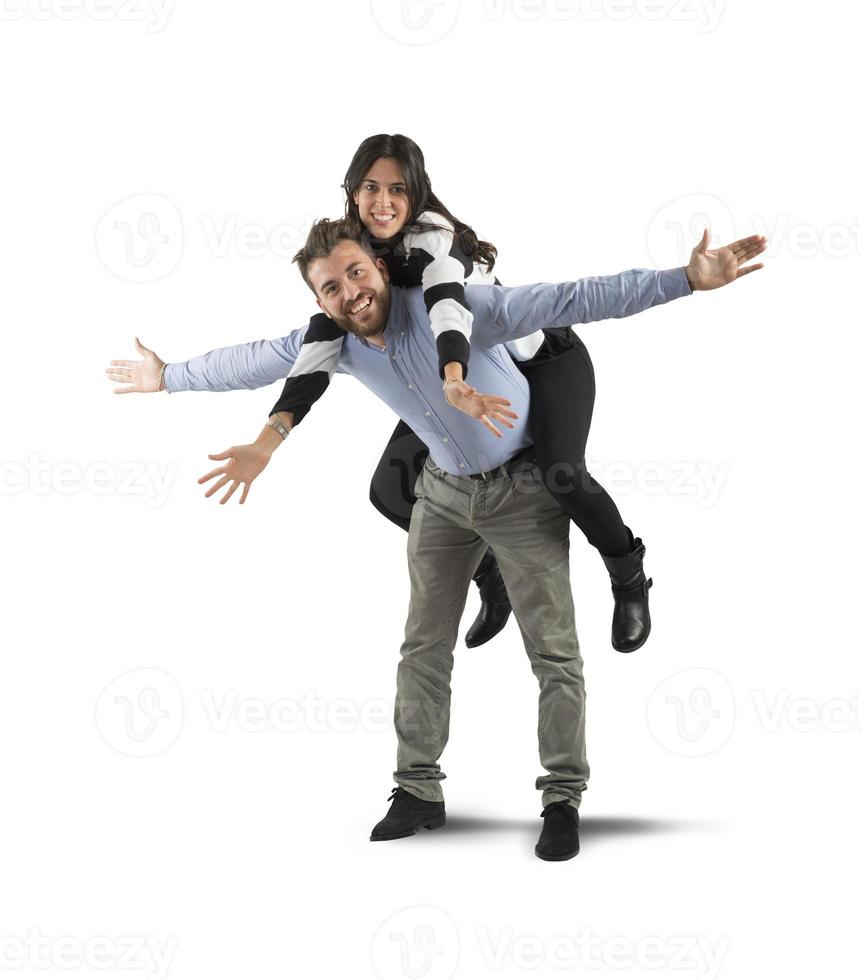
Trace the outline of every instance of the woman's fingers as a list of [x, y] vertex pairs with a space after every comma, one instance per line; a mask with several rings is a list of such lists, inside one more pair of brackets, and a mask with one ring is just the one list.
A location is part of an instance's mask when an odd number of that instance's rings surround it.
[[498, 437], [501, 438], [502, 434], [490, 420], [487, 414], [480, 416], [480, 421]]

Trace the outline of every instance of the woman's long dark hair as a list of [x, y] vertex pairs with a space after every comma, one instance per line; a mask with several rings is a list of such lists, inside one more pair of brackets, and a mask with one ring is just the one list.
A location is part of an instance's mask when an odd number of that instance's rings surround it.
[[361, 224], [358, 209], [354, 201], [354, 194], [358, 192], [366, 175], [376, 160], [382, 157], [395, 160], [400, 166], [404, 176], [410, 207], [409, 221], [413, 227], [423, 231], [438, 227], [434, 225], [416, 221], [417, 217], [425, 211], [432, 211], [442, 215], [453, 225], [463, 250], [473, 261], [485, 264], [488, 272], [493, 270], [498, 250], [490, 243], [479, 239], [473, 229], [452, 215], [433, 192], [425, 167], [423, 154], [419, 146], [409, 137], [398, 134], [379, 134], [365, 139], [358, 148], [349, 166], [342, 186], [346, 194], [345, 217]]

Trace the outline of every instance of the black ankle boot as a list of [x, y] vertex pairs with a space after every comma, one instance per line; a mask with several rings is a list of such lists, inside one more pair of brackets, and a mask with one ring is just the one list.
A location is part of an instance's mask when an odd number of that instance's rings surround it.
[[579, 813], [577, 809], [565, 801], [559, 801], [550, 804], [543, 809], [541, 815], [544, 819], [544, 825], [535, 849], [536, 856], [546, 861], [560, 861], [572, 858], [579, 853]]
[[482, 603], [480, 611], [465, 637], [465, 645], [469, 648], [477, 647], [487, 642], [504, 628], [511, 612], [511, 606], [499, 568], [492, 551], [489, 547], [472, 578], [479, 588]]
[[612, 622], [611, 637], [612, 647], [621, 652], [632, 652], [640, 648], [647, 640], [651, 627], [648, 592], [652, 585], [652, 578], [646, 579], [643, 569], [643, 557], [646, 549], [640, 538], [636, 538], [628, 531], [631, 550], [628, 555], [614, 558], [601, 555], [610, 576], [615, 603]]
[[370, 841], [388, 841], [414, 835], [420, 827], [430, 830], [444, 826], [446, 818], [444, 802], [431, 802], [420, 799], [400, 787], [395, 787], [388, 799], [393, 801], [386, 816], [374, 828], [370, 837]]

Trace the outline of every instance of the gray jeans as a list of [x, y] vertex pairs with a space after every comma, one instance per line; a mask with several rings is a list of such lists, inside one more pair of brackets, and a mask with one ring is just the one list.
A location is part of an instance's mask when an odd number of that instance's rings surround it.
[[411, 599], [397, 677], [395, 724], [398, 741], [396, 783], [423, 800], [442, 801], [440, 782], [445, 777], [438, 764], [448, 738], [453, 651], [470, 581], [487, 545], [492, 546], [502, 572], [523, 641], [539, 685], [538, 726], [539, 759], [546, 772], [536, 780], [544, 805], [562, 800], [578, 806], [589, 775], [585, 749], [585, 692], [569, 577], [568, 540], [570, 518], [543, 486], [537, 465], [528, 459], [515, 459], [485, 480], [448, 475], [429, 458], [417, 481], [408, 542]]

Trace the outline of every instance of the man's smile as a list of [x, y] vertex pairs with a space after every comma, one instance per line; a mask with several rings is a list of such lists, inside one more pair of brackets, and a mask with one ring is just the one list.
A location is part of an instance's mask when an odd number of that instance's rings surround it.
[[372, 304], [373, 296], [364, 296], [347, 309], [348, 314], [359, 321], [367, 319], [368, 312]]

